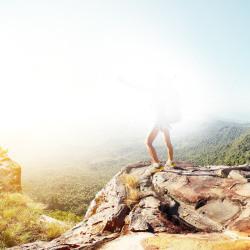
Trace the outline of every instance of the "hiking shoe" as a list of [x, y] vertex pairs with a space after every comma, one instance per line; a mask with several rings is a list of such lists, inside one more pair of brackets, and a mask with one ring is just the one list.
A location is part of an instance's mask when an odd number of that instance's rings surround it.
[[168, 160], [165, 165], [165, 168], [174, 168], [176, 166], [172, 161]]
[[164, 169], [164, 168], [161, 163], [154, 163], [152, 167], [146, 172], [148, 173], [152, 173], [150, 174], [155, 173], [161, 171], [165, 170]]

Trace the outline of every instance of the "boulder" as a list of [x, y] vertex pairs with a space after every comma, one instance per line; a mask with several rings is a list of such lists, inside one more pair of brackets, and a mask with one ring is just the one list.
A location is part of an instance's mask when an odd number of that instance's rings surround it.
[[[171, 249], [250, 249], [250, 195], [249, 177], [250, 169], [249, 165], [228, 167], [224, 166], [213, 166], [203, 167], [183, 162], [175, 162], [177, 167], [152, 174], [147, 172], [151, 164], [149, 160], [125, 167], [116, 175], [111, 180], [96, 196], [91, 203], [84, 220], [66, 233], [51, 242], [41, 245], [37, 244], [35, 249], [128, 249], [128, 245], [133, 249], [163, 249], [163, 247]], [[33, 249], [31, 243], [15, 249]]]
[[7, 157], [0, 157], [0, 192], [14, 192], [21, 191], [21, 168], [18, 163], [14, 162], [14, 161]]

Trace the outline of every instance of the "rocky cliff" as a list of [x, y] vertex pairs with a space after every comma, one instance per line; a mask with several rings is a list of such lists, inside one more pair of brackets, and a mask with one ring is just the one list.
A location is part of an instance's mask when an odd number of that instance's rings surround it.
[[0, 192], [12, 192], [21, 191], [21, 168], [18, 163], [14, 162], [14, 161], [7, 157], [0, 157]]
[[15, 247], [12, 249], [246, 249], [250, 250], [250, 165], [228, 167], [224, 166], [215, 166], [203, 167], [183, 162], [176, 162], [177, 168], [169, 169], [153, 174], [147, 172], [151, 163], [147, 161], [127, 166], [120, 170], [95, 197], [90, 206], [83, 221], [62, 236], [48, 243], [38, 242]]

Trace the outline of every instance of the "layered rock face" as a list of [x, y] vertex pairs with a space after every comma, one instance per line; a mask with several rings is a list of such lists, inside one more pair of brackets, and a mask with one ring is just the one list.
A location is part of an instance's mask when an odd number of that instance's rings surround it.
[[96, 196], [92, 202], [86, 214], [84, 221], [79, 224], [63, 235], [49, 243], [37, 243], [20, 246], [17, 249], [142, 249], [250, 249], [250, 165], [229, 167], [221, 166], [202, 167], [182, 162], [176, 162], [177, 167], [152, 174], [148, 173], [150, 162], [141, 162], [123, 168]]
[[10, 159], [11, 158], [5, 157], [0, 157], [0, 192], [12, 192], [21, 191], [21, 168], [18, 163], [15, 162]]

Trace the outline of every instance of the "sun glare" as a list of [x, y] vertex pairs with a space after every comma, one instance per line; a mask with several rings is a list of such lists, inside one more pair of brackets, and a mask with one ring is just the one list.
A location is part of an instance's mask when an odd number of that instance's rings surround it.
[[[31, 38], [38, 45], [29, 47], [24, 42], [30, 38], [20, 39], [18, 43], [15, 37], [10, 36], [6, 33], [0, 41], [1, 53], [4, 59], [1, 64], [3, 71], [1, 76], [2, 82], [2, 93], [1, 104], [6, 107], [3, 112], [6, 119], [0, 126], [8, 128], [28, 126], [46, 122], [59, 122], [65, 120], [75, 120], [88, 121], [88, 116], [111, 116], [118, 120], [132, 117], [147, 120], [150, 115], [150, 100], [151, 96], [123, 85], [116, 78], [121, 77], [130, 82], [143, 87], [153, 87], [160, 74], [167, 82], [171, 82], [171, 86], [179, 92], [179, 100], [184, 117], [190, 117], [202, 112], [204, 97], [201, 93], [199, 87], [200, 81], [190, 69], [186, 69], [180, 62], [181, 60], [169, 52], [166, 57], [162, 56], [161, 51], [147, 45], [135, 44], [121, 52], [119, 46], [111, 49], [105, 45], [97, 51], [91, 50], [87, 52], [85, 48], [77, 51], [66, 46], [55, 46], [59, 41], [55, 38], [50, 46], [45, 42], [48, 37], [39, 42], [39, 37]], [[166, 93], [166, 102], [168, 98], [172, 93]], [[149, 46], [146, 54], [147, 46]]]

